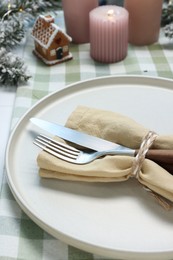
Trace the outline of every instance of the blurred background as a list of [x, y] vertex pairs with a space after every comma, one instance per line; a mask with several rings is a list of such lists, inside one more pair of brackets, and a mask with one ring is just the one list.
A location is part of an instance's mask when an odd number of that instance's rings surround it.
[[124, 0], [99, 0], [100, 4], [100, 5], [111, 4], [109, 5], [113, 4], [121, 6], [123, 6], [123, 4]]

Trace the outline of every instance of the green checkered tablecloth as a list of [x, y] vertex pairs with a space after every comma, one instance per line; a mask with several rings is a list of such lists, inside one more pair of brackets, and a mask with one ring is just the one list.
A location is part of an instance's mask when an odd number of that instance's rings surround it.
[[[155, 76], [169, 78], [173, 79], [173, 44], [161, 34], [159, 42], [151, 46], [137, 47], [129, 45], [128, 50], [128, 56], [123, 61], [112, 64], [104, 64], [98, 63], [91, 59], [89, 54], [90, 44], [84, 44], [80, 45], [70, 44], [70, 50], [73, 56], [73, 60], [50, 67], [45, 65], [32, 54], [34, 44], [28, 30], [27, 40], [23, 44], [22, 55], [27, 65], [32, 77], [27, 84], [17, 88], [12, 121], [12, 128], [25, 112], [36, 102], [50, 93], [61, 89], [71, 83], [97, 77], [111, 75], [128, 75], [126, 74], [138, 75]], [[7, 259], [54, 260], [79, 260], [106, 259], [106, 258], [83, 251], [66, 244], [54, 238], [39, 227], [22, 211], [12, 195], [8, 186], [4, 170], [3, 182], [1, 186], [0, 201], [0, 259]], [[61, 12], [57, 18], [57, 22], [62, 23], [62, 16]]]

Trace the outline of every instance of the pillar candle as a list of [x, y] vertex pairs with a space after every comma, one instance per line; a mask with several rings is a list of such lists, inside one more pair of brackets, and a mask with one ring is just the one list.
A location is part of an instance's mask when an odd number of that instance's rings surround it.
[[76, 43], [88, 43], [89, 41], [89, 13], [90, 11], [98, 6], [98, 0], [62, 0], [62, 6], [64, 13], [64, 17], [67, 35], [71, 36], [73, 42]]
[[163, 0], [125, 0], [124, 5], [124, 7], [128, 10], [129, 14], [129, 43], [136, 45], [147, 45], [152, 44], [158, 40], [160, 28]]
[[128, 13], [125, 8], [113, 5], [107, 5], [101, 6], [96, 8], [90, 12], [90, 54], [93, 59], [100, 62], [107, 63], [112, 63], [117, 62], [124, 59], [127, 55], [128, 41]]

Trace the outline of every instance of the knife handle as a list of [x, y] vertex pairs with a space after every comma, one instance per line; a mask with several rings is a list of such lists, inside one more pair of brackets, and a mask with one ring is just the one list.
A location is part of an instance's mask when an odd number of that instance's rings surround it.
[[[157, 149], [149, 149], [147, 153], [146, 154], [145, 158], [149, 159], [156, 162], [161, 163], [172, 164], [173, 166], [173, 150], [169, 150]], [[135, 150], [135, 156], [138, 152], [138, 150]]]
[[173, 175], [173, 164], [158, 162], [156, 163], [159, 165], [167, 171], [172, 175]]

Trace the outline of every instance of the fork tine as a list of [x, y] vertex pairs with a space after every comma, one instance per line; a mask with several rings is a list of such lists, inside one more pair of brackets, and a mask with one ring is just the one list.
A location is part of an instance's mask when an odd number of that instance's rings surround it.
[[71, 151], [78, 152], [78, 153], [81, 152], [77, 149], [69, 145], [58, 141], [42, 134], [38, 135], [40, 136], [36, 136], [38, 137], [36, 138], [43, 139], [46, 141], [47, 139], [47, 143], [49, 141], [53, 143], [53, 144], [57, 144], [59, 147], [59, 145], [64, 148], [66, 148]]
[[56, 141], [50, 138], [43, 136], [38, 136], [35, 140], [34, 144], [38, 145], [39, 144], [43, 146], [41, 148], [45, 147], [57, 153], [63, 155], [61, 156], [65, 156], [69, 158], [76, 159], [80, 152], [80, 151], [68, 145], [64, 144], [61, 142]]
[[61, 147], [56, 147], [51, 145], [53, 144], [49, 143], [45, 143], [45, 142], [38, 139], [36, 139], [34, 143], [35, 144], [39, 144], [43, 146], [43, 148], [46, 148], [55, 152], [58, 154], [63, 155], [61, 156], [65, 156], [69, 158], [76, 159], [77, 155], [76, 154], [72, 154], [67, 151], [65, 151], [61, 150]]
[[81, 152], [77, 149], [73, 147], [48, 137], [43, 135], [38, 135], [34, 142], [35, 146], [36, 145], [43, 149], [45, 151], [63, 160], [74, 163], [80, 153]]
[[46, 136], [42, 135], [39, 135], [35, 140], [41, 143], [46, 145], [47, 146], [48, 146], [53, 149], [53, 147], [56, 149], [61, 150], [63, 152], [71, 155], [78, 156], [80, 152], [79, 150], [71, 146], [58, 141], [50, 138]]
[[44, 150], [45, 151], [50, 154], [58, 158], [71, 163], [75, 163], [76, 159], [77, 158], [73, 158], [73, 159], [63, 155], [57, 152], [56, 152], [53, 150], [45, 146], [45, 143], [44, 145], [39, 143], [36, 141], [33, 142], [33, 143]]

